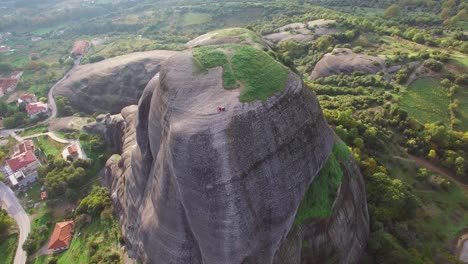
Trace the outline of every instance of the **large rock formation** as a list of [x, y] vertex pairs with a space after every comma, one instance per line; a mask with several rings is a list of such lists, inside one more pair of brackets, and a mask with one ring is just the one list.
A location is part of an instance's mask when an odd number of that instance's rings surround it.
[[173, 51], [151, 51], [147, 52], [138, 52], [105, 60], [95, 63], [78, 66], [54, 91], [54, 96], [63, 96], [68, 98], [73, 107], [87, 113], [91, 114], [98, 111], [105, 112], [119, 113], [123, 107], [137, 103], [145, 87], [151, 78], [159, 71], [160, 63], [177, 52]]
[[363, 54], [358, 54], [349, 49], [343, 48], [335, 48], [332, 53], [327, 53], [316, 65], [314, 69], [311, 74], [310, 79], [314, 80], [318, 78], [326, 77], [331, 75], [343, 73], [351, 73], [355, 71], [358, 71], [369, 74], [375, 74], [381, 71], [385, 71], [385, 61], [381, 58], [374, 56], [370, 56]]
[[[289, 71], [282, 90], [270, 96], [267, 100], [243, 103], [238, 99], [242, 91], [223, 89], [223, 67], [215, 67], [203, 72], [190, 50], [173, 56], [163, 63], [159, 74], [148, 83], [137, 107], [126, 107], [119, 116], [109, 117], [94, 125], [112, 142], [118, 139], [118, 133], [122, 133], [121, 155], [115, 155], [107, 161], [104, 180], [111, 190], [112, 199], [130, 255], [148, 263], [312, 263], [316, 260], [333, 259], [340, 263], [358, 263], [368, 235], [368, 219], [364, 188], [361, 175], [351, 159], [339, 158], [343, 173], [341, 183], [332, 193], [336, 198], [330, 208], [330, 215], [317, 219], [311, 218], [295, 224], [296, 215], [304, 197], [325, 164], [335, 153], [331, 151], [336, 139], [323, 116], [317, 99], [297, 75]], [[224, 106], [226, 111], [216, 112], [219, 105]], [[105, 122], [112, 125], [107, 129], [101, 128]], [[254, 68], [251, 74], [260, 74]]]

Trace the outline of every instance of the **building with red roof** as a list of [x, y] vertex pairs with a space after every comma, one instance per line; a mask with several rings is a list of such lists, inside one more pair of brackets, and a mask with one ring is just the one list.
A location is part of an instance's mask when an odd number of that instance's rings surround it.
[[32, 140], [27, 140], [21, 143], [16, 146], [15, 145], [14, 152], [14, 156], [16, 156], [22, 153], [29, 151], [35, 151], [35, 146]]
[[26, 151], [26, 152], [19, 154], [8, 160], [7, 159], [7, 164], [10, 169], [11, 172], [14, 173], [32, 166], [39, 162], [36, 157], [32, 151]]
[[70, 147], [69, 145], [67, 149], [69, 154], [69, 155], [74, 156], [80, 155], [79, 154], [78, 149], [76, 145], [70, 145]]
[[27, 113], [30, 118], [34, 118], [41, 113], [47, 113], [48, 111], [48, 105], [45, 103], [40, 102], [36, 102], [34, 103], [30, 103], [25, 106]]
[[27, 93], [20, 95], [18, 101], [19, 104], [23, 103], [23, 102], [27, 104], [36, 102], [36, 95], [34, 94]]
[[20, 187], [25, 187], [33, 183], [37, 180], [37, 168], [41, 165], [39, 161], [31, 150], [27, 151], [19, 154], [7, 160], [4, 169], [7, 175], [10, 180], [11, 185], [15, 188]]
[[14, 79], [20, 79], [24, 72], [22, 71], [15, 71], [11, 73], [11, 78]]
[[64, 221], [66, 222], [62, 222], [56, 223], [48, 245], [48, 249], [54, 251], [54, 252], [61, 251], [65, 250], [69, 248], [72, 240], [74, 227], [74, 221]]
[[33, 42], [41, 41], [42, 39], [42, 37], [36, 36], [32, 36], [31, 39], [32, 43]]
[[12, 91], [17, 88], [18, 81], [17, 79], [7, 78], [0, 78], [0, 97], [1, 97], [5, 94]]
[[89, 42], [82, 40], [75, 42], [74, 47], [73, 45], [72, 52], [70, 53], [77, 55], [84, 55], [87, 50], [89, 46]]
[[0, 46], [0, 52], [6, 52], [10, 51], [10, 48], [6, 46]]

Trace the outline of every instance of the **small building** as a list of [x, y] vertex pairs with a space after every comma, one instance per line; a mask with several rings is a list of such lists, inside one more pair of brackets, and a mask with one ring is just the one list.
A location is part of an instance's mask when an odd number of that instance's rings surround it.
[[20, 95], [18, 99], [18, 104], [24, 103], [26, 104], [33, 103], [37, 102], [36, 95], [34, 94], [27, 93]]
[[33, 42], [41, 41], [42, 39], [42, 37], [36, 36], [32, 36], [31, 39], [32, 43]]
[[9, 50], [11, 49], [7, 46], [0, 46], [0, 53], [5, 52], [11, 51]]
[[67, 150], [68, 150], [69, 155], [73, 156], [74, 157], [79, 155], [78, 149], [76, 145], [73, 144], [73, 145], [68, 146]]
[[18, 82], [18, 80], [17, 79], [7, 78], [0, 78], [0, 97], [4, 96], [3, 95], [16, 89]]
[[15, 71], [11, 73], [11, 77], [12, 79], [16, 79], [19, 80], [23, 74], [25, 72], [21, 71]]
[[71, 53], [75, 55], [84, 55], [87, 50], [89, 47], [89, 42], [82, 40], [76, 42], [75, 43], [72, 49]]
[[74, 227], [74, 221], [64, 221], [66, 222], [62, 222], [56, 223], [48, 245], [48, 249], [55, 253], [55, 252], [59, 252], [65, 250], [69, 248], [72, 240]]
[[37, 168], [41, 165], [39, 161], [31, 150], [22, 153], [17, 155], [7, 160], [4, 170], [8, 176], [8, 177], [13, 188], [22, 188], [28, 186], [36, 181], [38, 176], [37, 172]]
[[39, 114], [48, 112], [48, 105], [45, 103], [40, 102], [36, 102], [34, 103], [30, 103], [25, 106], [25, 108], [27, 112], [29, 118], [34, 118], [38, 116]]
[[16, 156], [25, 152], [30, 151], [34, 152], [36, 149], [34, 144], [32, 140], [26, 140], [21, 143], [15, 146], [13, 152], [14, 153], [13, 156]]

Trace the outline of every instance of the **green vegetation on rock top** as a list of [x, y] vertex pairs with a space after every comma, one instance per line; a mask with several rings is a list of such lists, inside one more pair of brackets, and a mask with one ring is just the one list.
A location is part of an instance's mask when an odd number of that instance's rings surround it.
[[284, 89], [288, 74], [288, 70], [283, 65], [272, 58], [265, 52], [252, 47], [241, 45], [223, 45], [219, 46], [211, 46], [199, 47], [193, 51], [193, 56], [204, 70], [219, 66], [223, 67], [224, 89], [241, 88], [240, 102], [251, 102], [256, 100], [260, 100], [264, 101], [275, 93]]

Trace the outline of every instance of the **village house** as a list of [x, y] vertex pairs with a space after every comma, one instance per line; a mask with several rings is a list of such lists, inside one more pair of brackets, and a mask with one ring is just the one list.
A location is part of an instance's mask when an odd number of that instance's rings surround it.
[[21, 143], [17, 145], [14, 147], [12, 152], [14, 153], [13, 156], [16, 156], [25, 152], [30, 151], [34, 152], [36, 149], [36, 148], [32, 140], [26, 140]]
[[4, 96], [7, 93], [12, 91], [16, 89], [18, 82], [18, 80], [17, 79], [7, 78], [0, 78], [0, 97]]
[[69, 248], [73, 237], [74, 225], [74, 221], [66, 221], [64, 222], [60, 222], [55, 225], [54, 229], [48, 244], [48, 249], [55, 253], [58, 252], [65, 250]]
[[76, 145], [71, 145], [67, 148], [69, 155], [72, 155], [70, 156], [75, 157], [79, 155], [78, 149]]
[[36, 42], [42, 40], [42, 37], [34, 36], [32, 36], [31, 39], [32, 42]]
[[0, 46], [0, 54], [2, 52], [6, 52], [10, 51], [10, 48], [6, 46]]
[[25, 72], [21, 71], [15, 71], [11, 73], [11, 77], [12, 79], [16, 79], [19, 80], [23, 74]]
[[34, 154], [31, 150], [30, 150], [17, 155], [12, 158], [8, 159], [4, 168], [12, 187], [15, 188], [23, 188], [28, 186], [36, 181], [38, 176], [37, 169], [41, 164]]
[[29, 118], [34, 118], [38, 116], [39, 114], [48, 112], [48, 105], [45, 103], [40, 102], [36, 102], [34, 103], [30, 103], [25, 106], [26, 111]]
[[18, 100], [18, 104], [24, 103], [27, 104], [33, 103], [37, 102], [36, 96], [33, 94], [27, 93], [19, 96]]
[[72, 51], [71, 53], [75, 55], [84, 55], [87, 50], [89, 47], [89, 42], [82, 40], [75, 42], [74, 47], [73, 45]]

